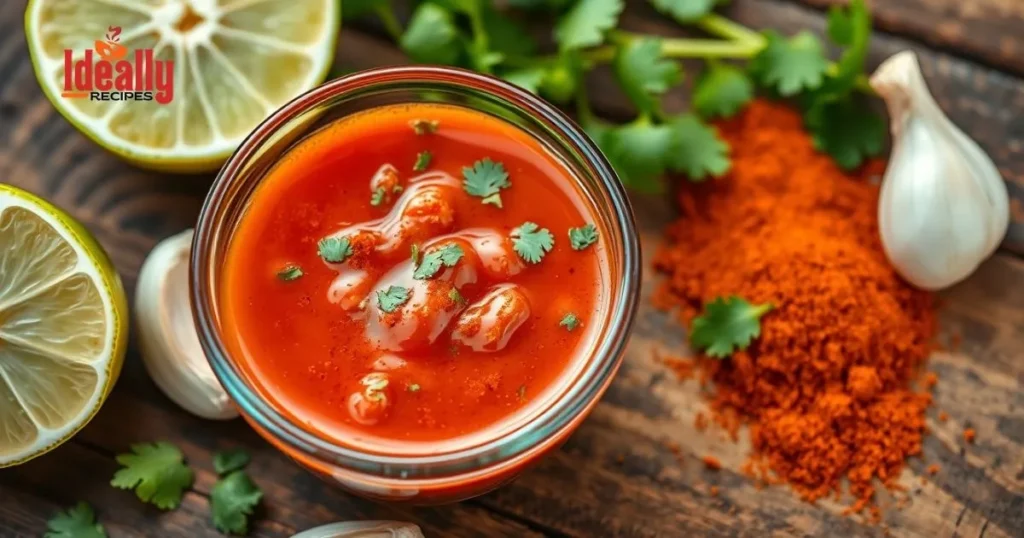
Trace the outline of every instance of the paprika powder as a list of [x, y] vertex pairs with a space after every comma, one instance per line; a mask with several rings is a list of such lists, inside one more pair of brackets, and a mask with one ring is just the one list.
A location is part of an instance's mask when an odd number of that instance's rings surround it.
[[850, 174], [840, 170], [830, 156], [819, 154], [798, 113], [785, 105], [756, 100], [739, 115], [718, 125], [732, 149], [732, 170], [722, 178], [707, 183], [681, 185], [678, 195], [681, 217], [669, 227], [653, 264], [666, 277], [655, 296], [656, 305], [677, 309], [685, 326], [713, 299], [736, 294], [755, 304], [772, 303], [775, 309], [761, 319], [761, 336], [726, 360], [698, 358], [696, 368], [715, 385], [709, 404], [719, 425], [738, 415], [750, 427], [753, 451], [747, 469], [765, 482], [785, 481], [808, 502], [841, 491], [844, 478], [856, 500], [850, 509], [857, 512], [869, 506], [877, 518], [873, 502], [876, 480], [893, 488], [908, 456], [920, 454], [930, 395], [912, 388], [929, 353], [936, 326], [932, 294], [913, 288], [899, 277], [885, 257], [879, 237], [877, 220], [878, 182], [884, 163], [873, 162]]

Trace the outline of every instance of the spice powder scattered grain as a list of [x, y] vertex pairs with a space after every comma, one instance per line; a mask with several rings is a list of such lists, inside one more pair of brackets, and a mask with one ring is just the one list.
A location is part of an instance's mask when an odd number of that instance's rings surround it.
[[878, 185], [873, 179], [884, 169], [879, 161], [849, 175], [839, 170], [830, 157], [817, 153], [798, 113], [782, 105], [755, 100], [742, 114], [718, 125], [732, 149], [732, 169], [725, 177], [701, 184], [682, 183], [678, 197], [682, 215], [666, 232], [665, 242], [656, 255], [655, 268], [666, 276], [654, 298], [659, 306], [678, 309], [680, 320], [687, 326], [706, 303], [720, 296], [738, 295], [755, 304], [771, 302], [776, 308], [762, 319], [760, 338], [727, 360], [698, 359], [696, 367], [713, 381], [712, 418], [718, 424], [749, 423], [753, 449], [751, 470], [758, 470], [759, 482], [786, 481], [807, 501], [838, 492], [845, 477], [856, 500], [849, 510], [880, 514], [873, 502], [875, 478], [892, 487], [908, 456], [919, 454], [930, 395], [910, 389], [928, 355], [935, 330], [933, 295], [910, 287], [894, 271], [884, 256], [877, 229]]

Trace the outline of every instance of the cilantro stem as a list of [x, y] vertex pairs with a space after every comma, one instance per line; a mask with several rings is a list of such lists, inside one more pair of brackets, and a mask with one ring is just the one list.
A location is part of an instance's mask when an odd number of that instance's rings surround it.
[[752, 45], [757, 44], [759, 50], [766, 46], [766, 41], [762, 34], [737, 23], [727, 18], [717, 14], [711, 13], [699, 19], [696, 23], [697, 26], [710, 34], [733, 41], [740, 41], [748, 43]]
[[740, 41], [734, 41], [684, 38], [667, 38], [662, 40], [662, 52], [664, 56], [674, 58], [722, 58], [745, 59], [753, 58], [762, 50], [763, 45], [756, 43], [751, 43]]
[[374, 10], [381, 21], [385, 29], [394, 40], [399, 41], [403, 35], [403, 31], [390, 2], [375, 6]]

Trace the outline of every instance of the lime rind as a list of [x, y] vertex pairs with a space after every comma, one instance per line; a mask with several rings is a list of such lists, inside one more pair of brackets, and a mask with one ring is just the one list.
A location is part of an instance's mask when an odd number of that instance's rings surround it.
[[[48, 275], [48, 283], [9, 301], [4, 301], [4, 312], [46, 294], [68, 280], [80, 291], [87, 278], [101, 299], [104, 320], [102, 331], [93, 335], [103, 341], [91, 343], [95, 351], [79, 357], [74, 354], [90, 347], [88, 342], [79, 340], [81, 333], [70, 334], [68, 340], [53, 347], [41, 346], [30, 340], [20, 340], [14, 332], [0, 336], [0, 361], [6, 361], [0, 368], [0, 405], [5, 411], [0, 413], [6, 427], [0, 439], [8, 448], [0, 451], [0, 468], [18, 464], [48, 452], [68, 439], [88, 423], [108, 396], [120, 372], [126, 349], [128, 325], [126, 299], [121, 282], [108, 256], [84, 227], [47, 202], [20, 189], [0, 184], [0, 218], [8, 211], [26, 210], [50, 227], [74, 253], [74, 266], [54, 264], [55, 275]], [[78, 393], [78, 401], [67, 405], [49, 400], [59, 393], [66, 398], [68, 390]], [[38, 373], [45, 370], [54, 377], [41, 378]], [[29, 422], [34, 428], [34, 433], [23, 430]], [[47, 370], [51, 363], [59, 363], [53, 371]], [[86, 396], [82, 394], [90, 386], [93, 392]], [[14, 407], [3, 402], [18, 400]]]

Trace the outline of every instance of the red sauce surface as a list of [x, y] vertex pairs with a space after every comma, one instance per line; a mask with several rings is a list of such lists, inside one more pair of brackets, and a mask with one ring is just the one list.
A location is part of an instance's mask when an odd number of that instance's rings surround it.
[[[511, 424], [525, 416], [530, 404], [551, 391], [576, 362], [588, 355], [606, 303], [608, 266], [602, 229], [597, 243], [580, 251], [571, 248], [568, 229], [598, 222], [566, 167], [528, 134], [503, 121], [476, 111], [447, 105], [419, 104], [377, 108], [328, 125], [293, 148], [268, 174], [254, 195], [229, 244], [220, 299], [228, 349], [266, 398], [322, 436], [345, 443], [396, 444], [448, 441]], [[502, 209], [464, 191], [462, 170], [485, 158], [504, 164], [511, 186], [500, 191]], [[528, 220], [551, 231], [556, 243], [538, 264], [526, 263], [513, 249], [510, 232]], [[453, 267], [444, 267], [430, 280], [413, 280], [412, 243], [423, 253], [454, 242], [465, 254]], [[317, 243], [326, 237], [349, 238], [353, 254], [341, 264], [324, 262]], [[411, 299], [392, 313], [382, 311], [377, 294], [392, 284], [410, 288]], [[438, 121], [436, 133], [417, 134], [409, 124], [418, 118]], [[418, 152], [431, 151], [432, 161], [425, 172], [413, 171]], [[290, 264], [302, 269], [302, 277], [286, 282], [277, 274]], [[571, 311], [582, 323], [571, 332], [559, 323]], [[378, 206], [371, 205], [372, 191], [384, 187], [386, 195]]]

